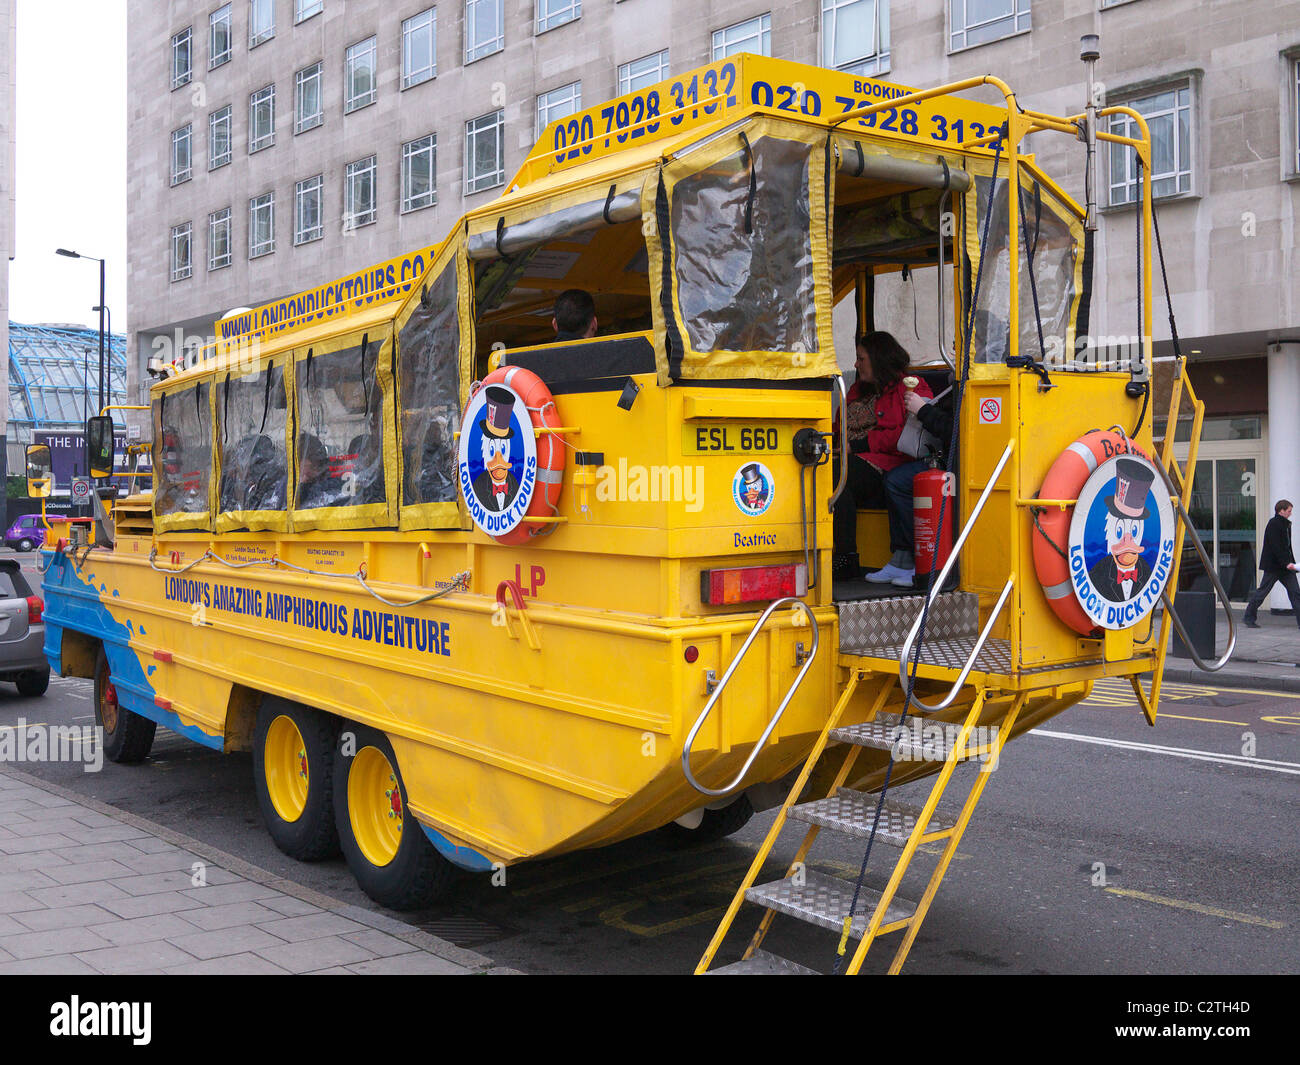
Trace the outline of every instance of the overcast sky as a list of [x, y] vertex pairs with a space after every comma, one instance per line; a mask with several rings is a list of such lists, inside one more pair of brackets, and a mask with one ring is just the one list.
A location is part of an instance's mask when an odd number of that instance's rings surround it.
[[10, 320], [26, 323], [75, 322], [98, 327], [98, 262], [57, 257], [54, 250], [61, 247], [107, 260], [107, 299], [114, 333], [126, 332], [126, 0], [18, 0], [17, 46], [16, 257], [10, 265]]

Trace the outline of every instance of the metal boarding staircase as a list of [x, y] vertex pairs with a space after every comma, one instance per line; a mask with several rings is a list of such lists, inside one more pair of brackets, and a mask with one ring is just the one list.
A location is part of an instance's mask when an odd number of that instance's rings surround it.
[[[977, 596], [968, 592], [940, 592], [1015, 444], [1011, 442], [992, 473], [927, 600], [912, 596], [839, 603], [841, 661], [850, 667], [850, 677], [695, 971], [701, 975], [817, 975], [816, 971], [761, 949], [778, 912], [841, 934], [839, 954], [846, 957], [850, 939], [858, 942], [843, 972], [857, 975], [877, 937], [897, 931], [904, 933], [887, 972], [899, 973], [984, 790], [1032, 690], [1023, 680], [1035, 671], [1013, 663], [1010, 643], [989, 634], [1015, 582], [1012, 574], [981, 629]], [[1215, 664], [1194, 660], [1204, 671], [1221, 668], [1235, 646], [1235, 627], [1226, 595], [1187, 514], [1204, 407], [1186, 382], [1194, 419], [1191, 450], [1183, 470], [1172, 455], [1172, 430], [1156, 462], [1177, 509], [1175, 561], [1168, 587], [1177, 588], [1184, 535], [1190, 536], [1230, 621], [1229, 647]], [[807, 868], [807, 858], [822, 829], [902, 848], [882, 891]], [[941, 764], [921, 807], [911, 806], [845, 787], [863, 749], [889, 750], [893, 759], [923, 759]], [[948, 693], [933, 706], [912, 696], [913, 713], [905, 719], [881, 712], [893, 694], [906, 689], [913, 646], [925, 611], [925, 643], [916, 655], [916, 677], [955, 678]], [[1167, 593], [1148, 697], [1136, 674], [1130, 677], [1139, 705], [1154, 724], [1171, 627], [1187, 638]], [[765, 912], [740, 961], [715, 969], [710, 968], [743, 903], [759, 904]], [[809, 826], [782, 879], [755, 883], [785, 825], [792, 820]], [[918, 901], [897, 894], [905, 874], [926, 845], [944, 843]], [[955, 818], [938, 812], [959, 767], [976, 759], [982, 763]], [[952, 705], [965, 685], [973, 689], [973, 699], [954, 737], [951, 722], [938, 732], [926, 729], [927, 715]], [[832, 743], [848, 749], [824, 794], [804, 795]], [[996, 731], [981, 744], [971, 738], [990, 699], [1012, 699]], [[841, 727], [840, 721], [862, 683], [870, 684], [870, 708], [863, 723]], [[1171, 400], [1169, 426], [1176, 425], [1184, 388], [1180, 373]], [[1014, 691], [998, 680], [1014, 675], [1021, 677]]]

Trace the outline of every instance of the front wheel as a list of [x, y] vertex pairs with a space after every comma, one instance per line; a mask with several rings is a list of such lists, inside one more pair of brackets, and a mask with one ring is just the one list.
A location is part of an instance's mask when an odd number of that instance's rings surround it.
[[375, 901], [394, 910], [403, 911], [425, 908], [448, 891], [455, 880], [455, 868], [439, 854], [407, 809], [407, 795], [390, 742], [380, 731], [362, 726], [345, 724], [341, 730], [334, 760], [334, 808], [339, 837], [344, 856], [360, 887]]
[[336, 856], [340, 852], [334, 813], [334, 750], [338, 733], [337, 719], [286, 700], [265, 698], [258, 712], [253, 747], [254, 776], [258, 802], [269, 834], [282, 852], [300, 861], [317, 861]]
[[32, 540], [28, 538], [24, 538], [18, 544], [17, 549], [21, 552], [29, 552], [33, 550], [34, 544]]
[[117, 691], [105, 652], [101, 646], [98, 653], [95, 670], [94, 698], [97, 722], [104, 732], [104, 752], [111, 761], [121, 764], [133, 764], [143, 761], [151, 751], [157, 723], [119, 704]]

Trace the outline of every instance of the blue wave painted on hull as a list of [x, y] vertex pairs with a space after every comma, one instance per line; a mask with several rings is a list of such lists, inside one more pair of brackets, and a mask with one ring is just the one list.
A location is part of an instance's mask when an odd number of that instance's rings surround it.
[[121, 705], [200, 744], [219, 751], [225, 748], [224, 737], [211, 735], [192, 725], [185, 724], [173, 711], [162, 709], [154, 701], [157, 694], [130, 643], [135, 631], [131, 619], [121, 623], [115, 619], [92, 584], [80, 576], [67, 556], [59, 553], [42, 551], [50, 561], [42, 583], [45, 602], [45, 653], [53, 672], [62, 675], [61, 654], [63, 630], [67, 628], [101, 640]]
[[486, 857], [469, 847], [457, 846], [440, 833], [425, 824], [419, 825], [441, 855], [453, 864], [470, 871], [484, 872], [492, 870], [492, 864]]

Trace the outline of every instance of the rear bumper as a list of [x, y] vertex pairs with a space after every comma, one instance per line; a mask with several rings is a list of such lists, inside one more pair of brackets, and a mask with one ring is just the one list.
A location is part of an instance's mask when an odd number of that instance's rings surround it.
[[44, 623], [30, 626], [26, 636], [18, 640], [0, 643], [0, 680], [12, 680], [18, 673], [49, 670], [49, 664], [44, 651], [45, 629]]

